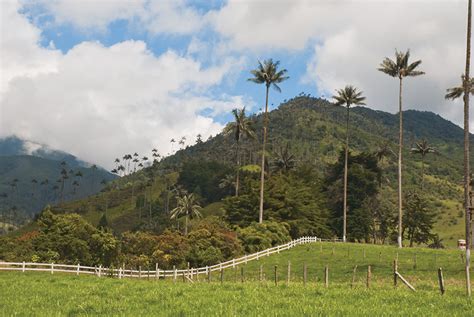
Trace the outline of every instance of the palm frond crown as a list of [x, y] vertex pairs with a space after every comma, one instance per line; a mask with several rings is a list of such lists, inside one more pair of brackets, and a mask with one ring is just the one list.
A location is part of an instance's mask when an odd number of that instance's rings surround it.
[[358, 91], [355, 87], [351, 85], [347, 85], [346, 87], [342, 89], [336, 90], [336, 95], [333, 96], [333, 100], [334, 98], [336, 102], [336, 105], [346, 105], [348, 108], [352, 105], [365, 105], [364, 101], [366, 98], [362, 95], [362, 91]]
[[259, 61], [257, 68], [249, 72], [254, 76], [248, 79], [249, 81], [260, 84], [264, 84], [268, 87], [272, 86], [276, 90], [281, 92], [281, 88], [277, 85], [290, 77], [286, 75], [287, 71], [286, 69], [278, 70], [280, 62], [278, 61], [274, 61], [271, 59], [266, 59], [263, 63]]
[[422, 75], [425, 73], [415, 69], [422, 63], [421, 59], [409, 64], [410, 51], [403, 52], [396, 50], [395, 53], [395, 61], [387, 57], [383, 60], [378, 69], [380, 71], [392, 77], [397, 77], [401, 79], [404, 77], [412, 77]]

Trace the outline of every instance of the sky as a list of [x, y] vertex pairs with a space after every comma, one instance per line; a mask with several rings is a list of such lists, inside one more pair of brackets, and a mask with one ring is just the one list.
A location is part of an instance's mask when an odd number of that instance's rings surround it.
[[351, 83], [364, 92], [368, 107], [393, 113], [398, 111], [398, 81], [376, 70], [384, 57], [392, 57], [396, 49], [404, 51], [410, 49], [412, 60], [422, 59], [421, 68], [427, 75], [405, 80], [404, 108], [432, 111], [458, 124], [462, 124], [463, 116], [462, 103], [443, 100], [446, 88], [460, 85], [460, 77], [464, 69], [467, 0], [197, 0], [0, 0], [0, 137], [13, 135], [71, 153], [84, 160], [110, 168], [115, 158], [134, 152], [149, 156], [154, 147], [164, 156], [178, 149], [169, 140], [185, 137], [187, 146], [193, 144], [198, 133], [205, 139], [220, 132], [231, 117], [230, 110], [245, 106], [249, 112], [260, 112], [264, 103], [264, 87], [247, 81], [258, 61], [272, 58], [288, 71], [289, 79], [281, 84], [282, 92], [270, 91], [270, 108], [276, 108], [282, 102], [304, 92], [313, 96], [329, 99], [337, 89]]

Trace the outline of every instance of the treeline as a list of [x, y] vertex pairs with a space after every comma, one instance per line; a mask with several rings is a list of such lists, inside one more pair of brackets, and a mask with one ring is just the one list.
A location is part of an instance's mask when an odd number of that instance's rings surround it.
[[80, 264], [85, 265], [122, 266], [138, 268], [154, 267], [157, 262], [160, 268], [169, 269], [174, 266], [183, 268], [189, 264], [194, 267], [214, 264], [240, 255], [246, 252], [252, 252], [287, 242], [291, 239], [286, 225], [273, 222], [269, 222], [262, 226], [252, 226], [234, 231], [223, 220], [213, 217], [191, 221], [189, 234], [185, 235], [177, 230], [166, 229], [160, 234], [142, 231], [128, 231], [116, 236], [109, 228], [105, 216], [100, 221], [96, 228], [77, 214], [53, 214], [48, 207], [42, 212], [37, 221], [38, 229], [24, 234], [18, 237], [5, 237], [0, 239], [0, 259], [7, 261], [31, 261], [35, 262]]

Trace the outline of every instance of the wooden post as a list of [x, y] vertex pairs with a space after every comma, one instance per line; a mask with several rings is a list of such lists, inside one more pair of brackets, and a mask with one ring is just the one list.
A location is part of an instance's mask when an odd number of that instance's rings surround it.
[[101, 275], [102, 265], [99, 265], [99, 271], [98, 276], [101, 277]]
[[241, 283], [244, 283], [245, 278], [244, 277], [244, 266], [242, 266], [241, 269]]
[[353, 288], [355, 282], [357, 267], [359, 266], [355, 265], [353, 269], [353, 272], [351, 284], [351, 288]]
[[177, 272], [176, 267], [177, 266], [173, 265], [173, 282], [176, 283], [177, 279]]
[[291, 276], [291, 265], [290, 261], [288, 261], [287, 274], [287, 285], [288, 287], [290, 282]]
[[[139, 278], [143, 277], [142, 276], [142, 273], [141, 266], [139, 266]], [[100, 266], [99, 268], [99, 275], [100, 273]]]
[[208, 272], [207, 279], [210, 284], [211, 281], [211, 277], [212, 279], [211, 274], [211, 269], [209, 269]]
[[438, 278], [439, 284], [441, 295], [444, 295], [445, 291], [444, 279], [443, 276], [442, 270], [441, 266], [438, 270]]
[[259, 270], [259, 281], [261, 282], [263, 279], [263, 265], [260, 265]]
[[78, 262], [77, 266], [76, 275], [79, 275], [80, 273], [80, 265]]
[[278, 284], [277, 273], [277, 265], [275, 265], [274, 268], [274, 278], [275, 286], [279, 285]]
[[324, 275], [325, 287], [328, 288], [329, 284], [329, 269], [327, 265], [325, 267]]
[[51, 274], [55, 273], [54, 272], [54, 263], [51, 263]]
[[220, 269], [220, 279], [221, 285], [223, 282], [224, 270], [222, 269]]
[[396, 274], [405, 285], [413, 291], [415, 291], [415, 289], [408, 281], [404, 279], [402, 275], [398, 272], [396, 272]]
[[147, 271], [147, 280], [151, 279], [150, 278], [150, 270], [148, 266]]
[[25, 270], [25, 261], [23, 261], [22, 264], [22, 271], [24, 274]]
[[158, 263], [155, 263], [155, 276], [156, 280], [159, 280], [159, 268]]
[[367, 272], [366, 287], [369, 288], [370, 288], [371, 278], [371, 267], [369, 264], [367, 268]]
[[186, 281], [186, 274], [184, 270], [183, 269], [182, 276], [182, 280], [184, 284]]
[[304, 263], [303, 268], [303, 285], [306, 286], [307, 278], [307, 267], [306, 263]]
[[393, 269], [394, 283], [395, 288], [397, 285], [397, 279], [398, 267], [398, 263], [396, 258], [393, 262]]

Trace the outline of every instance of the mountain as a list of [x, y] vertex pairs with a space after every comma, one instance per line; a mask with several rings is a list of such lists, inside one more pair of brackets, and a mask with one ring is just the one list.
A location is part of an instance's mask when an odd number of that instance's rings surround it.
[[[104, 180], [107, 182], [112, 180], [116, 177], [107, 171], [80, 160], [71, 154], [49, 148], [48, 146], [11, 136], [0, 140], [0, 210], [3, 222], [15, 224], [19, 224], [39, 213], [46, 204], [54, 204], [60, 200], [67, 201], [84, 198], [100, 191], [104, 185], [100, 183]], [[61, 171], [64, 167], [68, 174], [63, 186], [58, 181], [61, 177]]]
[[[150, 167], [113, 181], [100, 193], [86, 198], [54, 206], [53, 211], [57, 213], [79, 213], [96, 226], [100, 218], [106, 215], [110, 227], [117, 232], [142, 228], [158, 231], [177, 223], [170, 223], [166, 211], [173, 207], [173, 188], [183, 188], [202, 197], [203, 215], [222, 215], [222, 197], [231, 196], [231, 191], [222, 189], [219, 185], [224, 177], [235, 165], [235, 145], [231, 135], [218, 134], [206, 141], [181, 149]], [[425, 138], [437, 149], [437, 154], [425, 157], [425, 191], [429, 200], [429, 208], [436, 212], [435, 232], [449, 245], [454, 245], [456, 240], [463, 236], [462, 191], [463, 132], [460, 127], [431, 112], [408, 110], [404, 112], [405, 145], [404, 152], [404, 184], [406, 191], [419, 188], [421, 167], [420, 158], [409, 151], [416, 141]], [[269, 113], [269, 135], [268, 144], [269, 164], [285, 147], [294, 157], [297, 165], [311, 165], [318, 179], [324, 178], [331, 164], [336, 162], [344, 144], [346, 110], [325, 100], [306, 96], [299, 96], [285, 102]], [[398, 115], [356, 106], [350, 113], [350, 148], [352, 153], [374, 152], [386, 142], [396, 153], [398, 141]], [[262, 115], [251, 115], [257, 135], [256, 141], [244, 140], [241, 145], [241, 165], [251, 166], [260, 164]], [[396, 197], [396, 178], [397, 168], [395, 155], [391, 155], [380, 162], [383, 173], [381, 192], [393, 205]], [[32, 230], [31, 226], [22, 230]]]

